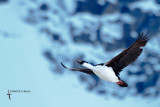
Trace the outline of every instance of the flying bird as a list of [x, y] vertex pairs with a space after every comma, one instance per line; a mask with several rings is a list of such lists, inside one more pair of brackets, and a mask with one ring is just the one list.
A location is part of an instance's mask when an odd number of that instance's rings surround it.
[[73, 71], [77, 71], [89, 74], [93, 74], [98, 76], [100, 78], [106, 81], [109, 81], [117, 84], [121, 87], [128, 87], [128, 84], [126, 83], [122, 80], [121, 79], [119, 75], [122, 70], [129, 65], [135, 61], [139, 56], [142, 52], [143, 51], [142, 47], [144, 47], [148, 41], [149, 40], [147, 35], [145, 35], [142, 33], [141, 35], [140, 33], [136, 41], [126, 49], [112, 59], [105, 63], [97, 64], [98, 65], [93, 65], [85, 61], [81, 60], [82, 61], [76, 61], [81, 65], [85, 67], [86, 68], [68, 68], [62, 63], [61, 63], [63, 67], [69, 70]]

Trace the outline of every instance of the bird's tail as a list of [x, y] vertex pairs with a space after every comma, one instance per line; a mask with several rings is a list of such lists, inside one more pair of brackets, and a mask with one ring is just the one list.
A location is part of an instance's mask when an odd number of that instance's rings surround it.
[[115, 84], [117, 84], [121, 87], [128, 87], [128, 84], [121, 80], [118, 80], [120, 81]]

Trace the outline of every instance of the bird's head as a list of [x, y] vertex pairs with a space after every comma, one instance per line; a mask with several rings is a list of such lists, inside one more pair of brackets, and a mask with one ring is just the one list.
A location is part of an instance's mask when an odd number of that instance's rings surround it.
[[77, 63], [81, 64], [81, 65], [88, 62], [82, 60], [81, 61], [77, 61]]

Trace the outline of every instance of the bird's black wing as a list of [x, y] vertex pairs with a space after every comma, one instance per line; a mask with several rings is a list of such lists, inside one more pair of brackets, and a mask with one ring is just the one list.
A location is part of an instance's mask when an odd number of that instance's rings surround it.
[[118, 55], [109, 61], [104, 65], [111, 67], [112, 67], [116, 74], [119, 75], [119, 72], [122, 71], [123, 67], [124, 68], [135, 61], [142, 52], [144, 50], [140, 47], [144, 47], [148, 41], [149, 40], [147, 36], [148, 35], [143, 35], [143, 32], [141, 35], [140, 33], [137, 39], [130, 47], [126, 49]]
[[67, 68], [66, 65], [65, 67], [63, 63], [61, 63], [62, 66], [67, 69], [73, 71], [78, 71], [89, 74], [93, 74], [95, 73], [91, 70], [87, 68]]

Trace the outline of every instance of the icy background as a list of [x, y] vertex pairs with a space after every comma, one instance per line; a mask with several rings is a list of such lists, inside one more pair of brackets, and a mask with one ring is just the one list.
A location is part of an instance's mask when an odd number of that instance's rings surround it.
[[[95, 107], [99, 106], [102, 107], [115, 107], [119, 106], [128, 107], [160, 107], [160, 41], [160, 0], [44, 0], [0, 0], [0, 47], [1, 51], [0, 56], [0, 107], [80, 107], [86, 107], [90, 106]], [[72, 72], [64, 69], [59, 63], [62, 62], [69, 67], [79, 67], [81, 66], [74, 61], [82, 59], [95, 64], [105, 62], [109, 60], [133, 43], [140, 32], [143, 32], [149, 35], [150, 40], [144, 49], [143, 53], [136, 62], [124, 69], [121, 73], [121, 78], [129, 84], [129, 88], [121, 88], [115, 84], [103, 81], [96, 77], [77, 72]], [[7, 92], [9, 90], [22, 90], [24, 89], [32, 91], [29, 93], [11, 93], [11, 100], [8, 99]]]

